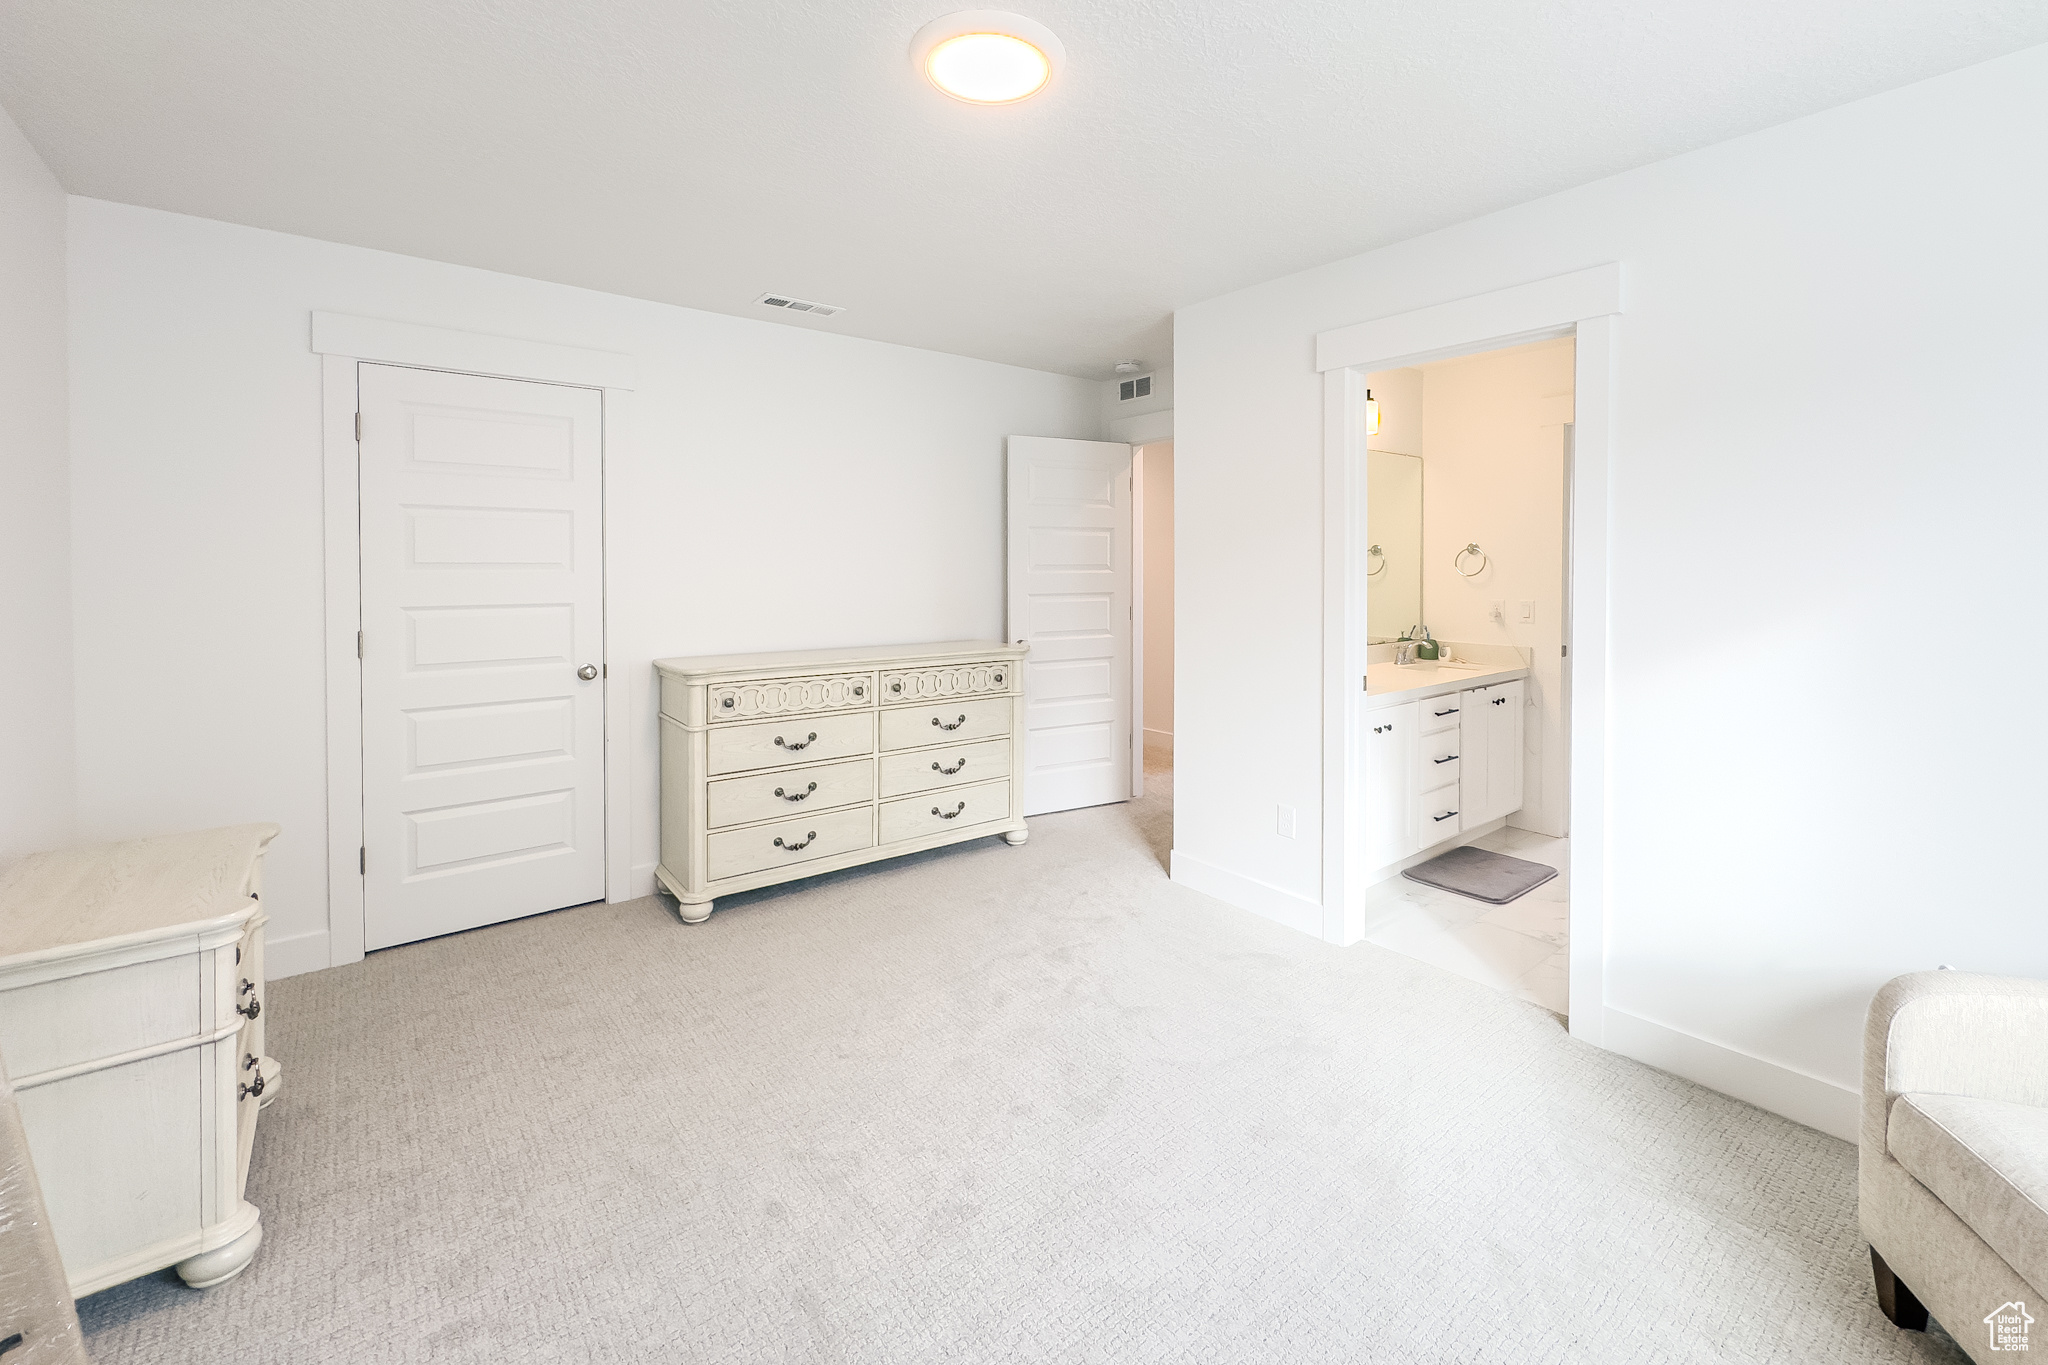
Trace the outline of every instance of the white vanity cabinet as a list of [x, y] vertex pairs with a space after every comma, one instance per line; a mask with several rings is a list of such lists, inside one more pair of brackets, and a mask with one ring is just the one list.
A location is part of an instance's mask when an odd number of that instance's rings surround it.
[[1367, 708], [1364, 717], [1363, 787], [1365, 856], [1369, 867], [1385, 868], [1514, 812], [1522, 807], [1522, 753], [1526, 681], [1513, 679], [1478, 687], [1444, 690], [1412, 700], [1390, 700]]

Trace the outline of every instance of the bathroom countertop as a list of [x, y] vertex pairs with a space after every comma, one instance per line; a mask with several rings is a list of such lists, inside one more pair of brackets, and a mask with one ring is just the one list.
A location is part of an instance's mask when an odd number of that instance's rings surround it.
[[1404, 665], [1386, 662], [1368, 664], [1366, 679], [1367, 689], [1366, 708], [1434, 696], [1468, 688], [1486, 686], [1527, 678], [1530, 670], [1523, 666], [1504, 667], [1496, 664], [1447, 664], [1432, 662]]

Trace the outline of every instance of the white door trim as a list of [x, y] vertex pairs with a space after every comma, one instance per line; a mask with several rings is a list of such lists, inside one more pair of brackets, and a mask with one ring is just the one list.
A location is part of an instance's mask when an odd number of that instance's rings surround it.
[[1364, 523], [1363, 378], [1370, 372], [1552, 336], [1576, 335], [1575, 422], [1571, 476], [1570, 695], [1570, 1031], [1599, 1046], [1604, 1022], [1605, 910], [1611, 896], [1606, 793], [1608, 752], [1609, 480], [1616, 316], [1622, 311], [1622, 267], [1610, 264], [1325, 332], [1317, 336], [1317, 368], [1324, 374], [1324, 574], [1323, 937], [1344, 945], [1363, 938], [1363, 850], [1353, 828], [1361, 791], [1357, 741], [1362, 713], [1365, 637], [1361, 625], [1365, 590], [1354, 528]]
[[1132, 761], [1131, 796], [1135, 799], [1145, 795], [1144, 703], [1145, 585], [1145, 452], [1143, 444], [1133, 444], [1131, 473], [1132, 551], [1132, 623], [1131, 741]]
[[[359, 457], [355, 428], [359, 363], [384, 363], [603, 389], [603, 458], [606, 463], [626, 447], [624, 414], [636, 378], [632, 356], [339, 314], [312, 313], [312, 350], [321, 356], [325, 595], [328, 923], [324, 955], [308, 946], [292, 959], [295, 971], [361, 961], [365, 950], [365, 901], [357, 853], [363, 845], [362, 693], [357, 643], [362, 626], [360, 586]], [[608, 902], [632, 898], [629, 749], [625, 741], [630, 703], [628, 678], [609, 674], [608, 572], [607, 562], [605, 653], [605, 888]], [[609, 524], [614, 481], [606, 479], [604, 517]]]

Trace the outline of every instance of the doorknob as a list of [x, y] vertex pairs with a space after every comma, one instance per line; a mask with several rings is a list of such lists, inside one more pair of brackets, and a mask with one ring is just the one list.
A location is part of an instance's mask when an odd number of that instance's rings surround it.
[[577, 669], [577, 676], [584, 681], [594, 680], [598, 675], [598, 668], [594, 665], [587, 664]]

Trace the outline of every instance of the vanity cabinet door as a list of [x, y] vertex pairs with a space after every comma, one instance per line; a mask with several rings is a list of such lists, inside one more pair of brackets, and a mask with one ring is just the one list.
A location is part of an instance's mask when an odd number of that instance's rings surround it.
[[1488, 765], [1486, 819], [1501, 818], [1523, 807], [1523, 737], [1526, 685], [1524, 681], [1514, 681], [1487, 689], [1490, 695], [1484, 708], [1488, 732], [1487, 753]]
[[1491, 686], [1461, 691], [1460, 737], [1461, 753], [1459, 766], [1460, 796], [1464, 825], [1471, 829], [1493, 818], [1489, 792], [1494, 732], [1493, 719], [1501, 709], [1489, 704], [1499, 690]]
[[1417, 850], [1415, 769], [1417, 761], [1418, 705], [1410, 703], [1367, 712], [1364, 719], [1363, 783], [1365, 856], [1368, 867], [1377, 868], [1398, 861]]

